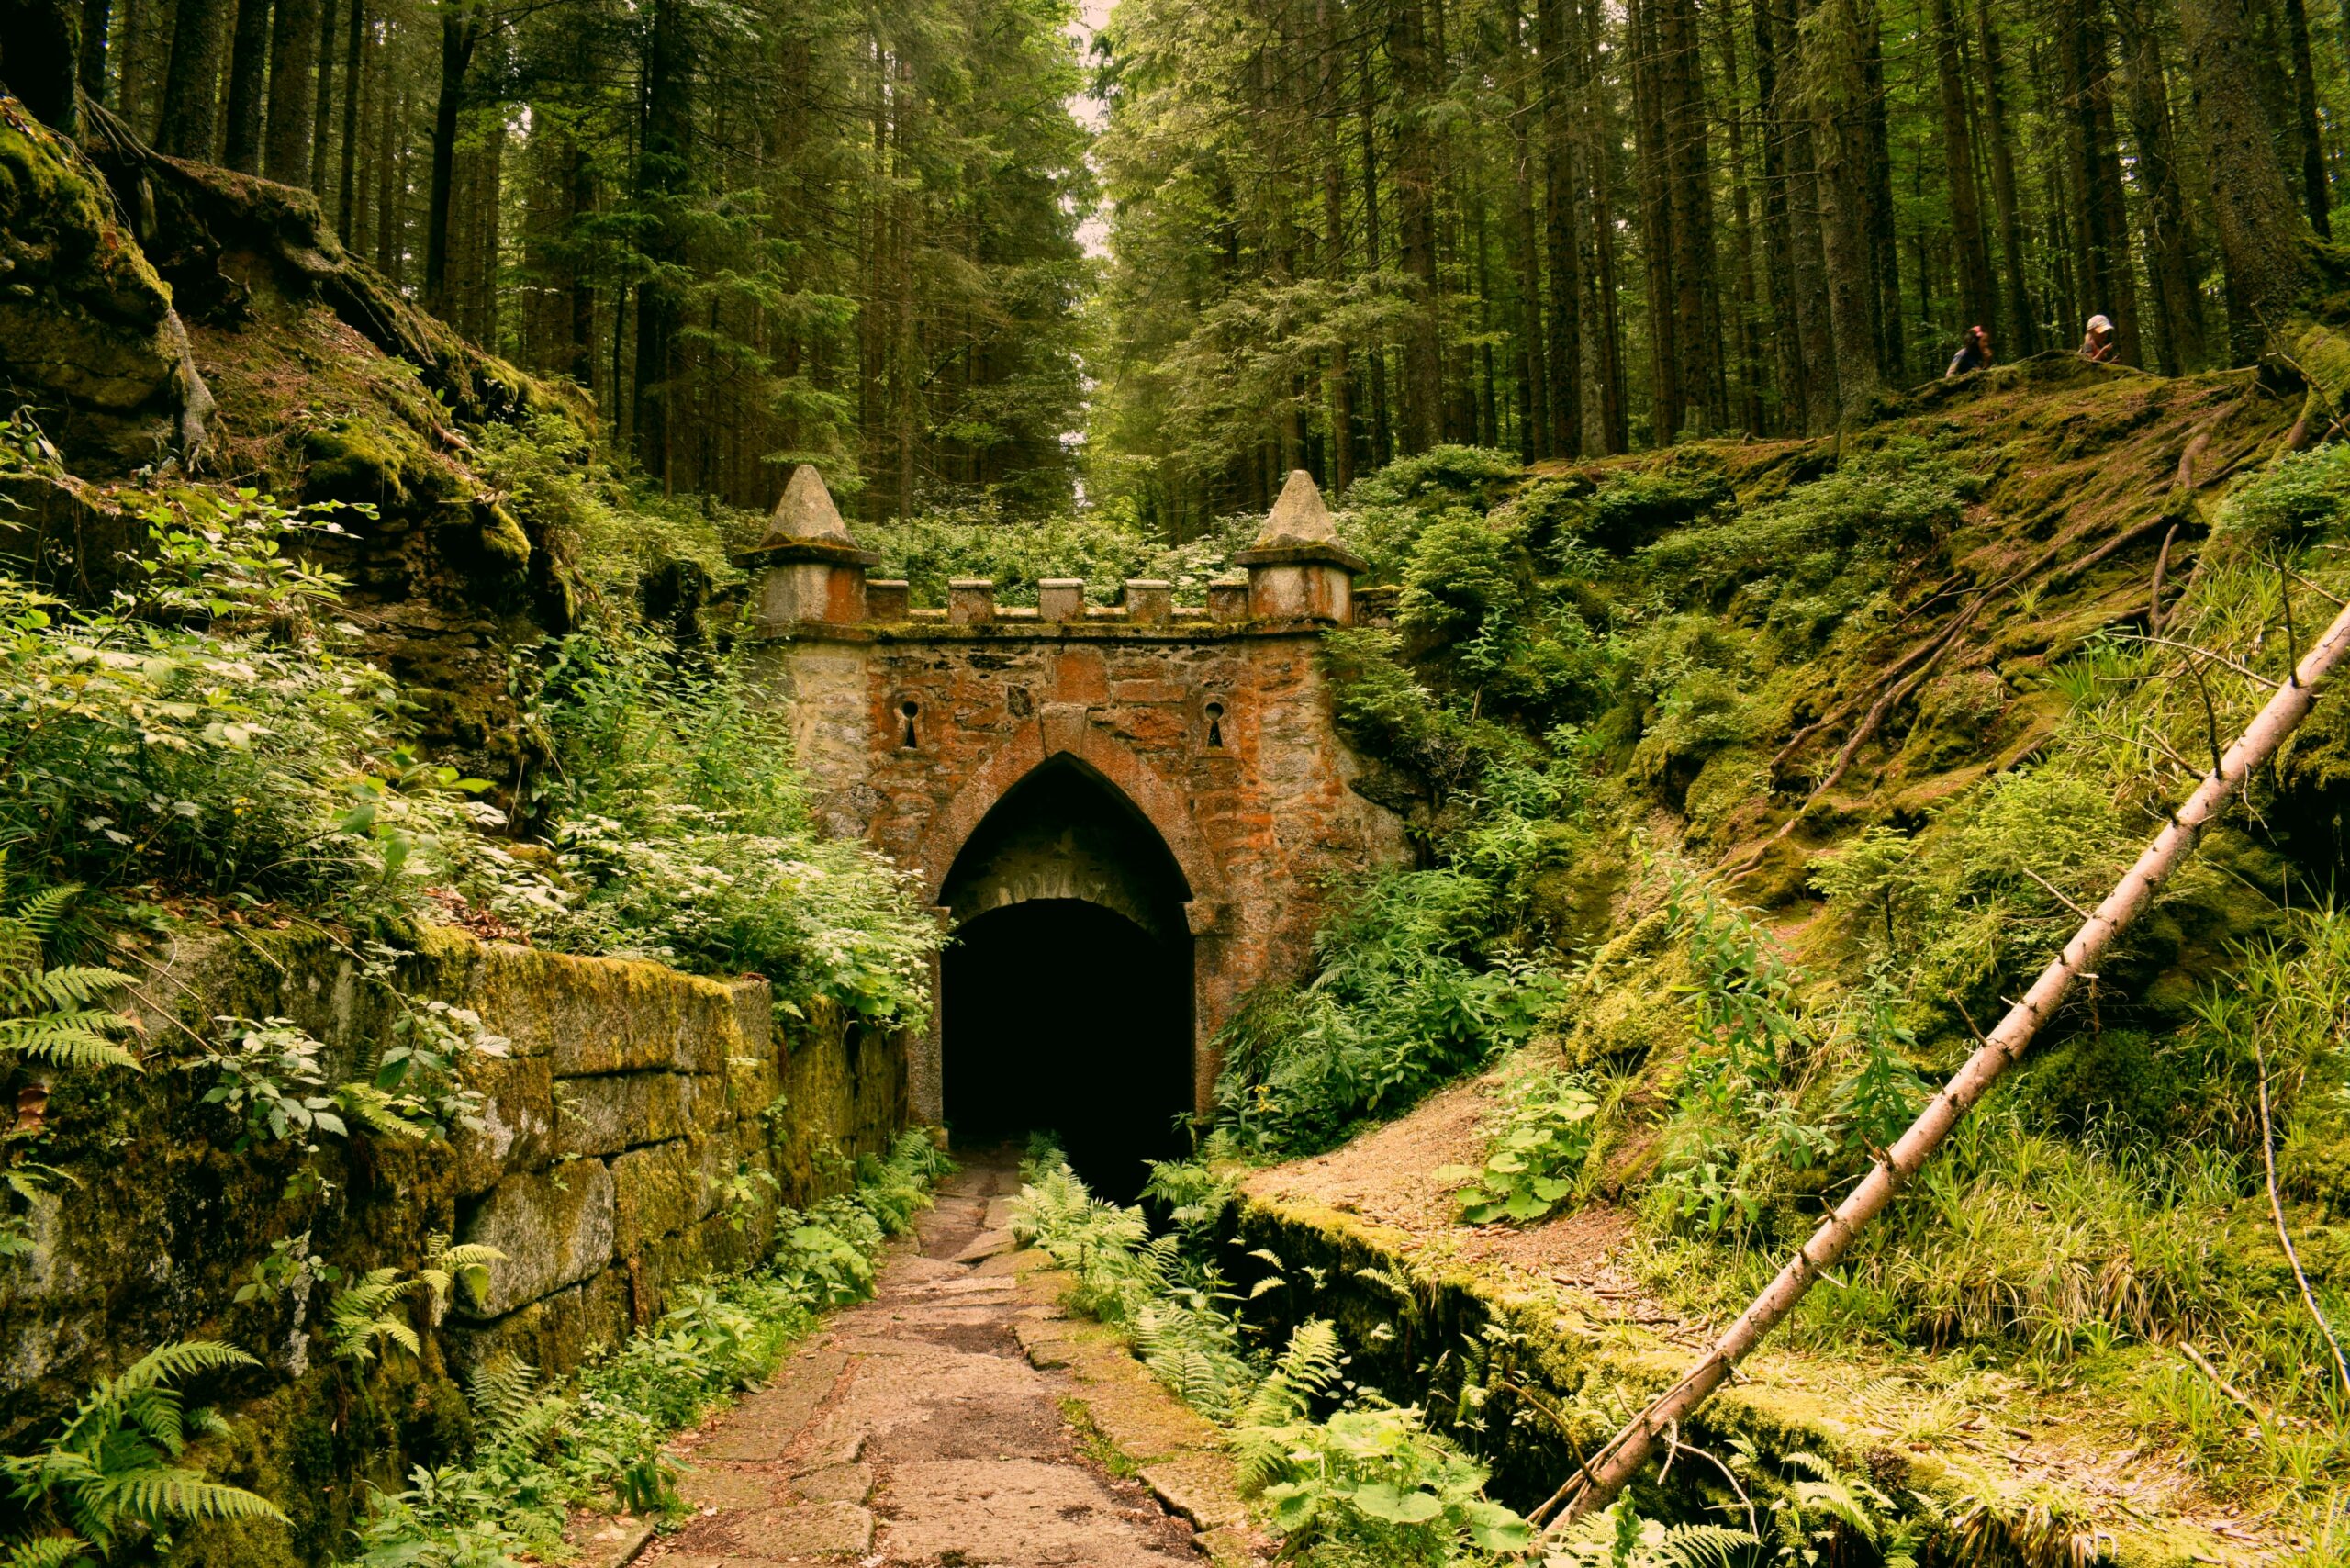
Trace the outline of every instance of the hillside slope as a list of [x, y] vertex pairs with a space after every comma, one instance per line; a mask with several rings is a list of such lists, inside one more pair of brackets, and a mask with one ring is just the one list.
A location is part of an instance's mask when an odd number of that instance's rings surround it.
[[[1363, 1330], [1399, 1312], [1419, 1360], [1367, 1350], [1364, 1373], [1441, 1406], [1464, 1362], [1428, 1361], [1444, 1335], [1521, 1344], [1520, 1385], [1489, 1389], [1475, 1440], [1497, 1456], [1497, 1484], [1529, 1506], [1730, 1318], [2119, 874], [2349, 586], [2350, 468], [2331, 450], [2287, 456], [2299, 403], [2246, 375], [2169, 380], [2047, 358], [1919, 390], [1837, 454], [1826, 442], [1692, 443], [1662, 454], [1526, 473], [1459, 458], [1374, 482], [1347, 520], [1397, 578], [1390, 632], [1339, 638], [1358, 742], [1393, 769], [1388, 789], [1411, 803], [1430, 868], [1379, 893], [1372, 924], [1416, 893], [1414, 879], [1470, 879], [1460, 949], [1552, 978], [1532, 1041], [1489, 1070], [1414, 1103], [1328, 1064], [1427, 1001], [1350, 979], [1373, 950], [1360, 931], [1326, 943], [1325, 976], [1243, 1027], [1225, 1083], [1227, 1146], [1302, 1151], [1244, 1180], [1243, 1241], [1331, 1273], [1318, 1306]], [[2036, 1562], [2261, 1560], [2336, 1539], [2350, 1408], [2270, 1221], [2265, 1147], [2308, 1275], [2338, 1323], [2350, 1281], [2344, 1058], [2338, 1035], [2350, 939], [2324, 902], [2344, 868], [2341, 836], [2346, 704], [2324, 702], [2244, 806], [1841, 1273], [1814, 1294], [1685, 1439], [1731, 1466], [1764, 1502], [1794, 1497], [1807, 1450], [1960, 1555]], [[1684, 1457], [1648, 1506], [1740, 1510], [1730, 1469]]]

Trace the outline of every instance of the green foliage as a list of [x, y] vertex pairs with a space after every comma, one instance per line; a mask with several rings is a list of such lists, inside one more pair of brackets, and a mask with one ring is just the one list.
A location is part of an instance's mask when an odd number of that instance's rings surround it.
[[[139, 1071], [140, 1061], [116, 1039], [133, 1028], [132, 1021], [101, 1004], [129, 982], [120, 972], [99, 966], [49, 964], [45, 950], [79, 889], [68, 883], [24, 896], [0, 911], [0, 1058], [43, 1062], [63, 1067], [118, 1067]], [[0, 848], [0, 878], [6, 870], [5, 848]]]
[[1237, 1183], [1204, 1159], [1147, 1162], [1149, 1173], [1141, 1196], [1168, 1205], [1169, 1222], [1194, 1235], [1211, 1231], [1237, 1198]]
[[2332, 531], [2350, 516], [2350, 450], [2330, 442], [2304, 452], [2284, 454], [2254, 483], [2235, 490], [2222, 508], [2215, 536], [2233, 547], [2249, 552], [2289, 549], [2309, 543], [2319, 533]]
[[1260, 520], [1246, 515], [1227, 517], [1182, 543], [1170, 544], [1138, 524], [1126, 510], [1115, 505], [1036, 518], [1015, 518], [1000, 500], [986, 498], [963, 504], [934, 507], [858, 529], [860, 541], [884, 557], [875, 575], [907, 579], [913, 603], [945, 605], [949, 579], [963, 576], [992, 579], [1000, 605], [1034, 605], [1042, 577], [1082, 578], [1089, 603], [1112, 604], [1128, 578], [1156, 578], [1170, 582], [1177, 603], [1203, 604], [1207, 583], [1233, 571], [1232, 555], [1247, 545]]
[[[135, 1022], [103, 1004], [129, 980], [126, 976], [102, 966], [49, 963], [46, 951], [78, 890], [66, 884], [27, 895], [0, 909], [0, 1075], [8, 1075], [26, 1061], [66, 1068], [116, 1067], [140, 1071], [140, 1063], [118, 1039], [135, 1027]], [[27, 1208], [59, 1181], [75, 1182], [69, 1172], [30, 1158], [42, 1137], [43, 1119], [19, 1116], [0, 1138], [0, 1182], [8, 1197], [0, 1210], [0, 1261], [31, 1251], [30, 1217]], [[0, 893], [5, 893], [6, 864], [5, 845], [0, 845]]]
[[233, 1149], [241, 1153], [259, 1145], [290, 1141], [299, 1146], [300, 1163], [289, 1180], [288, 1195], [319, 1191], [326, 1184], [317, 1166], [320, 1137], [349, 1137], [352, 1125], [376, 1137], [423, 1141], [446, 1139], [461, 1127], [480, 1131], [484, 1095], [465, 1083], [463, 1070], [470, 1060], [503, 1058], [509, 1042], [486, 1031], [477, 1014], [432, 998], [412, 996], [398, 986], [394, 963], [403, 955], [377, 945], [362, 963], [362, 977], [391, 1002], [392, 1019], [359, 1077], [330, 1088], [325, 1045], [286, 1018], [217, 1020], [227, 1038], [225, 1047], [207, 1042], [202, 1058], [182, 1065], [217, 1075], [202, 1103], [223, 1105], [241, 1126]]
[[0, 574], [0, 843], [9, 843], [16, 873], [39, 886], [82, 883], [102, 893], [145, 882], [221, 898], [275, 899], [349, 916], [414, 909], [436, 867], [445, 875], [447, 844], [496, 813], [468, 799], [481, 786], [418, 761], [390, 679], [341, 650], [342, 633], [319, 619], [335, 606], [337, 580], [302, 566], [290, 548], [302, 532], [340, 528], [319, 511], [293, 513], [248, 490], [228, 497], [189, 491], [149, 505], [150, 547], [130, 587], [102, 610], [73, 610]]
[[[208, 1480], [202, 1473], [177, 1464], [190, 1434], [215, 1431], [218, 1420], [207, 1410], [187, 1411], [174, 1384], [196, 1375], [253, 1366], [253, 1358], [230, 1346], [210, 1341], [190, 1341], [161, 1347], [89, 1389], [57, 1437], [29, 1454], [0, 1456], [0, 1469], [25, 1517], [94, 1551], [106, 1562], [148, 1540], [168, 1546], [173, 1525], [209, 1518], [285, 1518], [274, 1505], [251, 1492]], [[73, 1560], [38, 1537], [7, 1544], [28, 1562]]]
[[1637, 471], [1606, 483], [1591, 500], [1589, 524], [1581, 533], [1594, 545], [1620, 554], [1651, 542], [1662, 531], [1701, 519], [1732, 500], [1730, 487], [1720, 473], [1701, 469], [1668, 468]]
[[1522, 1224], [1543, 1218], [1569, 1197], [1574, 1187], [1574, 1178], [1593, 1146], [1592, 1122], [1600, 1107], [1582, 1079], [1547, 1070], [1527, 1072], [1509, 1084], [1494, 1126], [1489, 1126], [1488, 1152], [1482, 1168], [1445, 1167], [1433, 1173], [1439, 1182], [1459, 1183], [1453, 1194], [1465, 1223], [1481, 1226], [1505, 1220]]
[[[1075, 1277], [1069, 1302], [1078, 1310], [1125, 1327], [1151, 1372], [1202, 1412], [1232, 1427], [1245, 1489], [1261, 1497], [1292, 1551], [1334, 1540], [1393, 1563], [1451, 1564], [1465, 1551], [1512, 1553], [1530, 1544], [1533, 1531], [1518, 1515], [1483, 1496], [1487, 1471], [1427, 1428], [1420, 1409], [1388, 1406], [1346, 1381], [1339, 1336], [1327, 1319], [1308, 1319], [1261, 1373], [1241, 1351], [1239, 1330], [1218, 1277], [1184, 1253], [1178, 1233], [1152, 1238], [1143, 1212], [1094, 1200], [1056, 1151], [1046, 1147], [1023, 1164], [1024, 1185], [1014, 1204], [1015, 1231]], [[1174, 1172], [1165, 1178], [1173, 1189], [1194, 1191], [1208, 1185], [1203, 1173]]]
[[1531, 565], [1515, 534], [1463, 509], [1448, 512], [1421, 533], [1410, 555], [1396, 604], [1396, 621], [1402, 627], [1456, 639], [1479, 637], [1524, 614], [1534, 590]]
[[1225, 1063], [1216, 1091], [1220, 1116], [1243, 1141], [1261, 1149], [1308, 1150], [1336, 1142], [1364, 1118], [1394, 1113], [1461, 1070], [1529, 1038], [1563, 996], [1563, 983], [1554, 970], [1533, 963], [1502, 963], [1481, 969], [1471, 961], [1491, 909], [1492, 890], [1482, 879], [1456, 869], [1382, 872], [1346, 902], [1315, 937], [1316, 974], [1301, 988], [1258, 991], [1220, 1037]]
[[1585, 1515], [1544, 1540], [1544, 1568], [1731, 1568], [1762, 1542], [1752, 1533], [1709, 1523], [1666, 1524], [1640, 1516], [1628, 1500], [1620, 1498], [1605, 1508]]
[[934, 924], [917, 911], [912, 879], [858, 844], [824, 835], [809, 820], [790, 758], [789, 716], [755, 699], [749, 674], [733, 661], [670, 663], [651, 639], [621, 630], [575, 634], [555, 646], [538, 676], [532, 713], [548, 734], [561, 770], [539, 789], [572, 890], [506, 902], [499, 910], [546, 945], [578, 951], [638, 953], [705, 972], [767, 974], [780, 996], [821, 994], [882, 1027], [916, 1026], [928, 1009], [928, 958], [939, 940]]
[[1443, 1565], [1456, 1562], [1463, 1546], [1486, 1553], [1516, 1553], [1532, 1544], [1534, 1530], [1519, 1515], [1483, 1495], [1488, 1471], [1427, 1428], [1419, 1407], [1368, 1406], [1338, 1412], [1321, 1421], [1298, 1420], [1244, 1428], [1237, 1434], [1245, 1480], [1267, 1506], [1272, 1522], [1294, 1541], [1309, 1544], [1334, 1536], [1390, 1563]]

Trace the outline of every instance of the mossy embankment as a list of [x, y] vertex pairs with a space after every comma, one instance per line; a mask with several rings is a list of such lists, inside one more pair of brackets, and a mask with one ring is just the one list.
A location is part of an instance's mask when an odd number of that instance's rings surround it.
[[[1462, 950], [1556, 974], [1550, 1025], [1518, 1056], [1334, 1148], [1250, 1174], [1231, 1261], [1244, 1286], [1276, 1255], [1284, 1279], [1251, 1312], [1338, 1315], [1363, 1383], [1445, 1409], [1467, 1377], [1480, 1402], [1454, 1408], [1511, 1504], [1538, 1503], [1727, 1322], [2095, 902], [2333, 608], [2350, 501], [2333, 454], [2282, 459], [2301, 406], [2246, 373], [2169, 380], [2049, 357], [1917, 390], [1842, 442], [1695, 442], [1644, 456], [1510, 472], [1464, 454], [1384, 476], [1347, 519], [1397, 586], [1365, 595], [1393, 628], [1338, 636], [1341, 716], [1437, 866], [1478, 879], [1489, 918], [1454, 936]], [[1740, 1510], [1722, 1461], [1785, 1496], [1809, 1453], [1882, 1489], [1935, 1552], [1977, 1561], [2240, 1561], [2290, 1551], [2322, 1531], [2349, 1440], [2328, 1357], [2269, 1221], [2265, 1142], [2314, 1290], [2339, 1311], [2350, 1266], [2340, 1179], [2344, 1060], [2326, 1012], [2341, 943], [2321, 903], [2344, 870], [2341, 763], [2350, 703], [2320, 701], [2315, 717], [1900, 1207], [1687, 1430], [1656, 1511]], [[1594, 1098], [1585, 1141], [1560, 1144], [1532, 1224], [1469, 1226], [1453, 1196], [1514, 1114], [1502, 1088], [1539, 1069]], [[1278, 1103], [1315, 1080], [1267, 1037], [1248, 1036], [1225, 1103], [1241, 1140], [1324, 1125]], [[1372, 1036], [1346, 1009], [1329, 987], [1266, 1015], [1315, 1040]]]
[[[325, 1562], [342, 1551], [369, 1483], [397, 1491], [413, 1465], [448, 1463], [470, 1451], [478, 1416], [460, 1384], [467, 1371], [509, 1351], [555, 1379], [660, 1316], [684, 1284], [769, 1256], [778, 1214], [847, 1190], [857, 1156], [882, 1154], [907, 1122], [902, 1044], [811, 1000], [786, 1029], [765, 981], [701, 980], [647, 962], [549, 955], [427, 927], [400, 954], [355, 949], [315, 930], [241, 929], [174, 938], [131, 963], [146, 1067], [56, 1073], [43, 1158], [65, 1175], [34, 1207], [30, 1242], [0, 1301], [0, 1431], [17, 1442], [48, 1431], [90, 1383], [159, 1343], [216, 1338], [252, 1349], [263, 1363], [200, 1390], [231, 1418], [203, 1457], [212, 1473], [277, 1502], [295, 1523], [215, 1523], [184, 1532], [177, 1562], [246, 1565]], [[254, 1140], [241, 1117], [206, 1096], [227, 1078], [206, 1049], [220, 1017], [291, 1021], [322, 1044], [321, 1082], [364, 1079], [386, 1047], [414, 1038], [402, 1015], [437, 1002], [474, 1011], [500, 1044], [465, 1062], [481, 1124], [434, 1141], [381, 1136]], [[374, 1269], [414, 1270], [450, 1238], [501, 1250], [481, 1292], [462, 1291], [418, 1351], [351, 1359], [328, 1319], [330, 1302]]]
[[345, 576], [362, 650], [408, 689], [425, 743], [486, 777], [509, 781], [535, 751], [508, 689], [508, 652], [574, 627], [583, 589], [565, 516], [505, 495], [478, 462], [477, 439], [486, 427], [530, 428], [546, 420], [581, 436], [592, 416], [576, 389], [535, 378], [470, 343], [343, 249], [309, 193], [156, 153], [100, 108], [78, 147], [33, 121], [15, 100], [0, 96], [0, 253], [14, 281], [0, 307], [0, 385], [53, 447], [55, 463], [0, 457], [1, 550], [63, 596], [101, 604], [151, 549], [146, 521], [158, 487], [195, 498], [252, 487], [295, 506], [333, 506], [342, 532], [306, 538], [303, 552]]

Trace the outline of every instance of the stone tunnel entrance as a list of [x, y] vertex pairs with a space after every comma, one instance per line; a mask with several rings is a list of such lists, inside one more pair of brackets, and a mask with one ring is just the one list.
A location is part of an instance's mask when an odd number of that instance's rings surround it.
[[1130, 1202], [1144, 1180], [1144, 1160], [1180, 1155], [1189, 1145], [1177, 1122], [1193, 1109], [1192, 942], [1185, 910], [1192, 893], [1169, 848], [1145, 816], [1116, 787], [1066, 754], [1049, 759], [1005, 794], [977, 827], [955, 860], [940, 893], [954, 934], [941, 967], [944, 1114], [956, 1143], [974, 1146], [1047, 1129], [1058, 1135], [1077, 1170], [1102, 1195]]

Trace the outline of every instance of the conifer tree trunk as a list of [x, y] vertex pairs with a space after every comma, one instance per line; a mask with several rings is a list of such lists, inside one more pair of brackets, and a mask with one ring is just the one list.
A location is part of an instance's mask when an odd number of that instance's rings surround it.
[[1530, 122], [1526, 80], [1539, 71], [1539, 62], [1528, 47], [1522, 14], [1513, 0], [1510, 16], [1512, 113], [1509, 141], [1513, 201], [1508, 227], [1512, 268], [1520, 281], [1517, 330], [1514, 333], [1517, 377], [1525, 397], [1520, 447], [1524, 460], [1530, 462], [1550, 455], [1553, 423], [1550, 413], [1547, 343], [1549, 319], [1546, 312], [1539, 223], [1536, 211], [1534, 127]]
[[2331, 204], [2319, 124], [2319, 100], [2311, 54], [2311, 39], [2304, 0], [2280, 0], [2286, 23], [2294, 94], [2296, 131], [2303, 199], [2312, 230], [2321, 238], [2331, 238], [2330, 213]]
[[1540, 53], [1544, 169], [1544, 240], [1549, 262], [1548, 319], [1546, 349], [1550, 429], [1547, 450], [1553, 454], [1580, 455], [1583, 449], [1582, 299], [1583, 289], [1582, 247], [1575, 209], [1579, 182], [1575, 98], [1583, 88], [1578, 51], [1572, 46], [1566, 0], [1537, 0], [1538, 46]]
[[[1360, 88], [1357, 104], [1365, 231], [1365, 272], [1377, 275], [1382, 269], [1382, 249], [1379, 198], [1380, 179], [1374, 113], [1375, 76], [1370, 50], [1366, 47], [1360, 57]], [[1386, 351], [1384, 345], [1373, 343], [1368, 351], [1371, 407], [1369, 422], [1373, 467], [1385, 465], [1396, 455], [1387, 384]]]
[[[1347, 234], [1344, 208], [1343, 106], [1338, 84], [1340, 49], [1336, 0], [1316, 0], [1318, 71], [1316, 109], [1321, 121], [1321, 187], [1324, 230], [1323, 273], [1335, 297], [1347, 282]], [[1342, 495], [1353, 484], [1356, 469], [1353, 382], [1348, 342], [1340, 335], [1331, 349], [1326, 383], [1330, 432], [1330, 454], [1327, 470], [1334, 494]]]
[[[687, 185], [690, 108], [685, 24], [685, 0], [654, 0], [645, 71], [645, 116], [637, 172], [638, 198], [652, 218], [643, 249], [656, 269], [671, 265], [682, 258], [673, 204]], [[670, 473], [667, 386], [673, 368], [671, 358], [680, 304], [674, 280], [657, 274], [639, 286], [633, 387], [636, 456], [647, 475], [666, 482]]]
[[232, 12], [231, 0], [177, 0], [156, 143], [158, 151], [171, 156], [204, 162], [213, 161], [218, 140], [218, 90]]
[[1437, 316], [1439, 308], [1435, 227], [1435, 173], [1428, 136], [1426, 98], [1431, 67], [1425, 33], [1425, 15], [1418, 0], [1399, 0], [1389, 47], [1396, 75], [1397, 118], [1395, 177], [1401, 261], [1415, 287], [1405, 329], [1401, 449], [1409, 454], [1427, 450], [1438, 441], [1444, 401]]
[[82, 27], [79, 0], [0, 0], [0, 81], [44, 124], [67, 136], [74, 135], [78, 118], [74, 94], [80, 66]]
[[2148, 273], [2159, 337], [2158, 368], [2177, 375], [2202, 366], [2206, 356], [2200, 297], [2190, 260], [2192, 241], [2188, 207], [2177, 154], [2165, 75], [2151, 0], [2121, 0], [2127, 9], [2123, 22], [2131, 120], [2137, 154], [2133, 165], [2145, 196]]
[[[310, 140], [309, 187], [317, 194], [322, 212], [333, 212], [333, 188], [330, 180], [335, 127], [335, 68], [340, 20], [337, 0], [324, 0], [319, 8]], [[344, 86], [346, 96], [352, 92], [351, 77], [346, 73]]]
[[2275, 66], [2255, 48], [2244, 0], [2180, 0], [2188, 65], [2213, 174], [2211, 200], [2229, 289], [2231, 346], [2236, 363], [2251, 363], [2268, 350], [2267, 335], [2301, 304], [2313, 281], [2308, 228], [2274, 152], [2258, 87], [2258, 73]]
[[1601, 41], [1605, 27], [1600, 0], [1582, 0], [1578, 7], [1585, 109], [1582, 143], [1584, 166], [1590, 173], [1590, 230], [1595, 264], [1592, 270], [1592, 319], [1584, 335], [1592, 345], [1592, 365], [1598, 393], [1596, 429], [1602, 452], [1622, 454], [1629, 445], [1623, 343], [1618, 298], [1614, 150], [1621, 144], [1614, 118], [1612, 88], [1604, 73]]
[[2005, 313], [2001, 324], [2008, 346], [2001, 352], [2023, 356], [2037, 353], [2042, 344], [2038, 316], [2026, 278], [2022, 226], [2001, 42], [1989, 0], [1977, 0], [1976, 17], [1982, 64], [1985, 121], [1990, 143], [1989, 167], [1999, 234]]
[[1636, 178], [1639, 189], [1640, 241], [1645, 277], [1651, 443], [1661, 447], [1675, 440], [1684, 421], [1680, 335], [1696, 323], [1695, 312], [1684, 314], [1674, 272], [1681, 256], [1674, 236], [1673, 181], [1665, 142], [1667, 132], [1662, 53], [1657, 14], [1662, 0], [1628, 0], [1626, 14], [1631, 74]]
[[1930, 17], [1940, 90], [1942, 143], [1940, 150], [1946, 172], [1959, 297], [1967, 324], [1997, 325], [1998, 310], [1975, 179], [1975, 157], [1959, 35], [1951, 0], [1931, 0]]
[[272, 31], [268, 111], [263, 171], [269, 178], [289, 185], [308, 185], [312, 172], [312, 134], [319, 118], [319, 85], [312, 81], [312, 71], [319, 65], [320, 0], [275, 0]]
[[[347, 0], [346, 31], [343, 60], [343, 89], [336, 211], [337, 235], [346, 246], [353, 245], [357, 232], [354, 210], [358, 152], [364, 94], [368, 84], [364, 68], [366, 30], [366, 0]], [[384, 92], [379, 77], [374, 91], [380, 97]]]
[[1731, 174], [1732, 257], [1735, 267], [1733, 292], [1739, 356], [1740, 402], [1736, 411], [1739, 428], [1751, 434], [1766, 434], [1767, 425], [1762, 403], [1762, 369], [1754, 283], [1754, 259], [1744, 107], [1735, 21], [1727, 6], [1720, 11], [1717, 38], [1730, 109], [1723, 120], [1729, 140]]
[[1681, 324], [1675, 339], [1682, 416], [1665, 440], [1701, 420], [1706, 432], [1718, 431], [1727, 421], [1722, 365], [1718, 283], [1716, 265], [1707, 108], [1703, 89], [1702, 57], [1695, 0], [1657, 0], [1656, 37], [1662, 51], [1659, 84], [1664, 124], [1663, 150], [1667, 171], [1674, 308]]
[[430, 184], [427, 201], [424, 275], [425, 306], [432, 314], [445, 318], [451, 309], [448, 283], [451, 207], [454, 189], [456, 149], [469, 68], [480, 37], [480, 24], [466, 4], [447, 0], [441, 13], [439, 72], [431, 140]]
[[80, 21], [78, 79], [83, 93], [103, 106], [112, 104], [108, 66], [112, 0], [82, 0]]
[[225, 118], [223, 165], [241, 173], [257, 174], [261, 172], [264, 101], [268, 77], [271, 0], [239, 0], [236, 12]]
[[1907, 351], [1891, 175], [1890, 137], [1884, 72], [1881, 21], [1877, 0], [1848, 0], [1859, 56], [1861, 150], [1860, 163], [1865, 182], [1863, 210], [1870, 281], [1870, 312], [1876, 339], [1879, 376], [1889, 379], [1907, 379]]
[[1801, 21], [1807, 95], [1812, 106], [1822, 207], [1821, 236], [1837, 374], [1837, 429], [1846, 431], [1866, 418], [1883, 386], [1867, 218], [1864, 82], [1854, 0], [1825, 0]]

